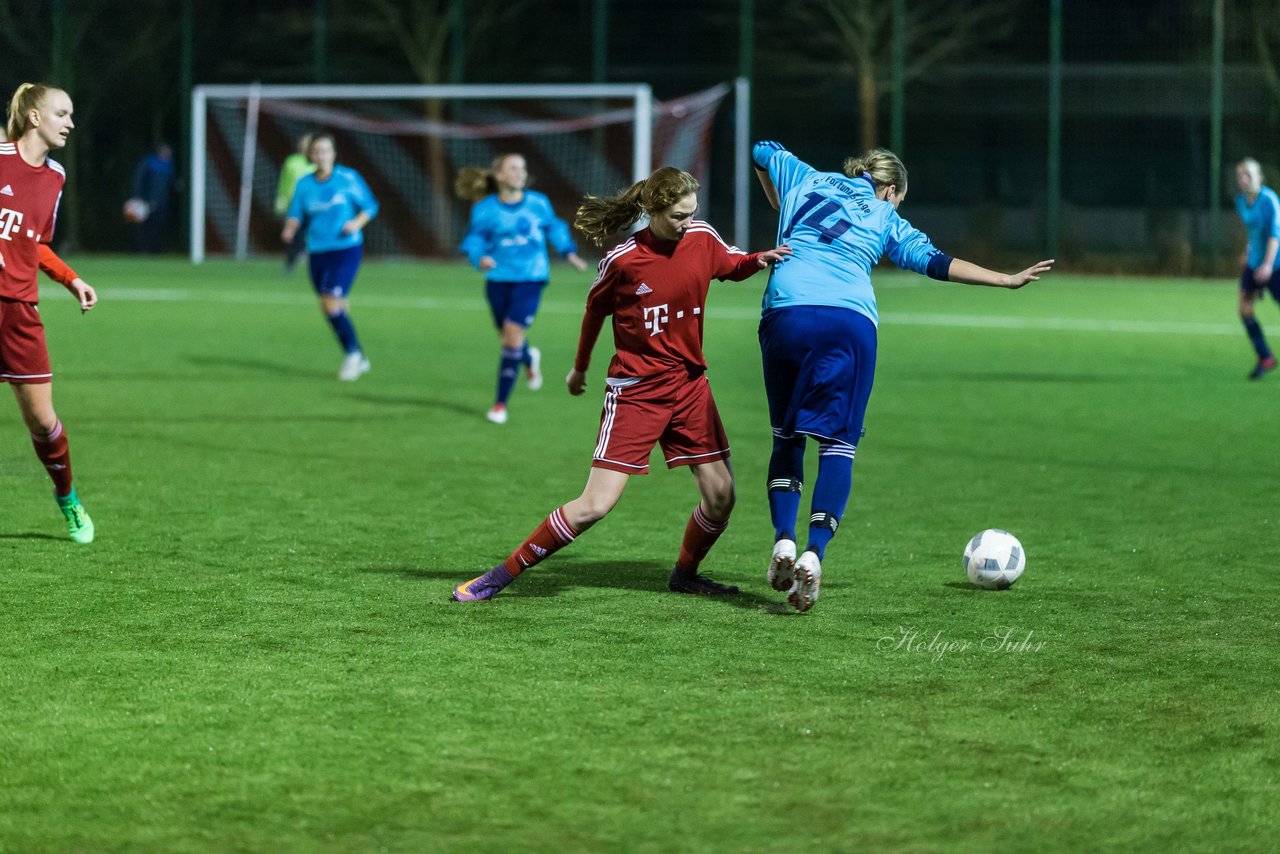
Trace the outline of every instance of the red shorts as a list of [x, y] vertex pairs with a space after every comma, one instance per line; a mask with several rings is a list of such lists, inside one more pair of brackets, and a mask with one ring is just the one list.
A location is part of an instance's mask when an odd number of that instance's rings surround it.
[[632, 474], [647, 474], [649, 457], [655, 443], [661, 446], [668, 467], [705, 463], [730, 457], [729, 444], [705, 373], [690, 380], [684, 369], [678, 369], [623, 387], [611, 386], [606, 394], [598, 440], [591, 466]]
[[0, 298], [0, 381], [15, 384], [34, 384], [51, 382], [52, 374], [44, 330], [36, 304], [4, 298]]

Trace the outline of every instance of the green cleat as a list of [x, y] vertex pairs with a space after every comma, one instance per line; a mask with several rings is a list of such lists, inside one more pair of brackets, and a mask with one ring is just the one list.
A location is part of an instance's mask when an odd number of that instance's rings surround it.
[[73, 541], [82, 544], [87, 544], [93, 542], [95, 531], [94, 524], [80, 502], [74, 489], [66, 496], [55, 496], [59, 506], [66, 520], [70, 537]]

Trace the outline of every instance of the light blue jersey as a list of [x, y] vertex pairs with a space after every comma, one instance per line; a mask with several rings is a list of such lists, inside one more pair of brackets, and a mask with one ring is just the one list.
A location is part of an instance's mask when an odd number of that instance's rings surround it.
[[482, 199], [472, 207], [469, 230], [460, 247], [474, 267], [486, 256], [494, 259], [496, 267], [485, 272], [486, 280], [496, 282], [546, 282], [550, 277], [547, 244], [548, 240], [562, 256], [577, 252], [567, 223], [556, 216], [547, 197], [542, 193], [526, 190], [520, 202], [504, 204], [495, 193]]
[[1266, 244], [1270, 238], [1280, 238], [1280, 200], [1275, 191], [1263, 185], [1252, 205], [1248, 204], [1244, 194], [1237, 195], [1235, 199], [1236, 209], [1248, 233], [1248, 249], [1247, 264], [1251, 269], [1259, 267], [1266, 254]]
[[307, 251], [312, 254], [332, 251], [361, 245], [364, 241], [362, 230], [347, 235], [342, 232], [343, 226], [362, 211], [372, 219], [379, 211], [379, 204], [364, 180], [354, 169], [337, 164], [328, 178], [321, 182], [313, 172], [299, 179], [287, 213], [287, 217], [299, 220], [306, 231]]
[[768, 173], [779, 193], [780, 213], [777, 243], [788, 243], [793, 253], [773, 269], [763, 300], [763, 310], [792, 306], [829, 306], [853, 309], [878, 323], [878, 310], [869, 274], [885, 254], [899, 267], [945, 280], [951, 259], [933, 246], [928, 237], [899, 216], [892, 204], [875, 198], [874, 185], [867, 177], [849, 178], [842, 174], [817, 171], [775, 142], [761, 141], [753, 147], [754, 164]]

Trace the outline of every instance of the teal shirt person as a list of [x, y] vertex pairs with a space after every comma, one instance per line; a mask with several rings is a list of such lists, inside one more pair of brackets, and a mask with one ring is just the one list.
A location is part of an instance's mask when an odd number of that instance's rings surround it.
[[288, 210], [288, 218], [298, 220], [306, 229], [307, 251], [312, 254], [339, 250], [363, 244], [363, 230], [345, 231], [344, 226], [361, 212], [373, 220], [379, 209], [379, 203], [362, 177], [352, 168], [336, 164], [331, 174], [322, 182], [315, 174], [305, 175], [299, 180]]

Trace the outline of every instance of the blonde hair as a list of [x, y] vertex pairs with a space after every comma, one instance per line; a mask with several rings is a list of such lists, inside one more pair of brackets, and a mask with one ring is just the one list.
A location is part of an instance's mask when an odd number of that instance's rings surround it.
[[39, 111], [51, 93], [63, 91], [57, 87], [43, 83], [23, 83], [16, 90], [10, 101], [6, 131], [9, 141], [16, 141], [31, 129], [30, 112], [34, 110]]
[[524, 157], [516, 152], [507, 152], [496, 156], [491, 162], [488, 168], [472, 166], [463, 167], [459, 172], [454, 185], [455, 195], [465, 201], [475, 202], [487, 196], [499, 192], [495, 174], [509, 157]]
[[646, 178], [614, 196], [606, 197], [586, 196], [577, 211], [574, 226], [598, 246], [602, 246], [607, 238], [638, 220], [642, 214], [654, 215], [670, 207], [686, 196], [699, 190], [699, 182], [687, 172], [669, 166], [660, 168]]
[[879, 187], [892, 185], [896, 187], [898, 196], [906, 196], [908, 181], [907, 170], [898, 156], [887, 149], [877, 148], [868, 151], [859, 157], [851, 157], [846, 160], [843, 167], [844, 174], [850, 178], [866, 175]]

